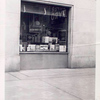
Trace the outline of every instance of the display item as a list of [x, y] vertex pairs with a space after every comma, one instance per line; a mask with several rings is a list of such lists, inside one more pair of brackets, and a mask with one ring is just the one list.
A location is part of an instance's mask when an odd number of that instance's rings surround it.
[[62, 52], [66, 52], [66, 45], [60, 45], [59, 47], [59, 51]]
[[37, 45], [31, 45], [31, 50], [34, 51], [35, 51], [35, 46]]
[[40, 45], [36, 45], [35, 48], [36, 51], [40, 51]]
[[44, 36], [43, 38], [42, 36], [42, 43], [49, 43], [49, 37], [48, 36]]
[[55, 45], [50, 44], [50, 51], [55, 51]]
[[22, 47], [22, 51], [25, 52], [25, 47]]
[[55, 44], [55, 50], [58, 51], [59, 51], [59, 44]]
[[29, 46], [31, 51], [35, 51], [35, 46], [37, 45], [30, 44], [29, 43], [28, 48]]
[[56, 37], [52, 37], [52, 43], [55, 44], [58, 42], [58, 38]]
[[27, 51], [31, 51], [31, 48], [29, 47], [27, 47]]
[[40, 50], [43, 51], [48, 51], [48, 45], [40, 45]]
[[42, 27], [40, 26], [35, 26], [29, 29], [30, 34], [31, 33], [41, 33], [42, 31]]

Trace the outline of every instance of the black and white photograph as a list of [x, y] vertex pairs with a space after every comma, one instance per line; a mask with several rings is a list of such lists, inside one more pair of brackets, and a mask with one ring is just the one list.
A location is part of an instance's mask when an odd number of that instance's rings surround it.
[[[4, 65], [4, 77], [5, 75], [4, 82], [5, 80], [4, 87], [4, 100], [100, 100], [100, 95], [98, 95], [100, 89], [96, 87], [100, 84], [99, 83], [97, 77], [99, 74], [97, 72], [100, 68], [96, 67], [100, 62], [100, 60], [96, 60], [96, 55], [100, 56], [100, 53], [95, 52], [100, 50], [95, 49], [100, 47], [100, 36], [99, 27], [97, 24], [97, 14], [99, 17], [99, 11], [97, 11], [97, 0], [38, 0], [5, 0], [5, 20], [4, 22], [5, 26], [4, 30], [5, 34], [4, 40], [5, 48], [4, 54], [0, 54], [5, 57], [4, 60], [5, 64]], [[1, 6], [2, 13], [3, 11]], [[2, 26], [2, 22], [0, 25]]]

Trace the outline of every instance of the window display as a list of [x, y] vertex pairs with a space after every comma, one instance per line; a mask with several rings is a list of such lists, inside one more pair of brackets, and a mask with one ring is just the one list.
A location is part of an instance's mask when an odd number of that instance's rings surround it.
[[67, 48], [68, 32], [68, 8], [67, 8], [60, 6], [55, 6], [43, 4], [32, 3], [22, 2], [21, 15], [21, 20], [20, 43], [20, 52], [53, 52], [67, 52]]

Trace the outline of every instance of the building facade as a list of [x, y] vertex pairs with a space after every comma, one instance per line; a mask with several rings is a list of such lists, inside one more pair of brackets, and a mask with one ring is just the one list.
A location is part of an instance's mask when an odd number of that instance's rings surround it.
[[[95, 41], [96, 33], [95, 35], [96, 25], [96, 1], [94, 0], [62, 0], [64, 1], [58, 0], [55, 1], [51, 0], [20, 0], [6, 0], [6, 41], [5, 43], [6, 47], [5, 51], [6, 55], [5, 64], [6, 64], [5, 69], [7, 71], [14, 71], [35, 69], [60, 68], [86, 68], [86, 67], [90, 68], [95, 67]], [[30, 41], [32, 35], [36, 38], [37, 37], [33, 35], [36, 34], [38, 33], [41, 39], [39, 43]], [[33, 45], [33, 43], [36, 47], [38, 44], [39, 48], [32, 51], [28, 47], [29, 45]], [[59, 45], [59, 50], [52, 47], [56, 45]], [[31, 30], [31, 26], [30, 22], [37, 23], [33, 25]], [[48, 37], [50, 41], [50, 37], [53, 41], [49, 43], [48, 42]], [[20, 49], [23, 44], [25, 48], [22, 50]], [[41, 28], [42, 29], [37, 29], [36, 25]], [[47, 33], [42, 36], [40, 35], [44, 33]], [[26, 40], [25, 40], [25, 35], [28, 35], [26, 36]], [[30, 38], [28, 38], [27, 36], [30, 36]], [[58, 42], [56, 44], [56, 41], [60, 41]], [[37, 32], [37, 31], [41, 31], [42, 32]], [[28, 32], [27, 30], [28, 27]], [[53, 34], [55, 33], [56, 35]], [[49, 50], [48, 48], [49, 45]]]

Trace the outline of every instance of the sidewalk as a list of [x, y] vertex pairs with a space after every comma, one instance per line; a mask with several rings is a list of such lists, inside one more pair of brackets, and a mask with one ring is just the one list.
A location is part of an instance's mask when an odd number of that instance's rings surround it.
[[9, 72], [5, 74], [6, 81], [5, 84], [5, 100], [95, 100], [94, 97], [95, 91], [94, 93], [95, 87], [95, 68], [87, 68], [83, 69], [48, 69], [42, 70], [24, 70], [17, 72]]

